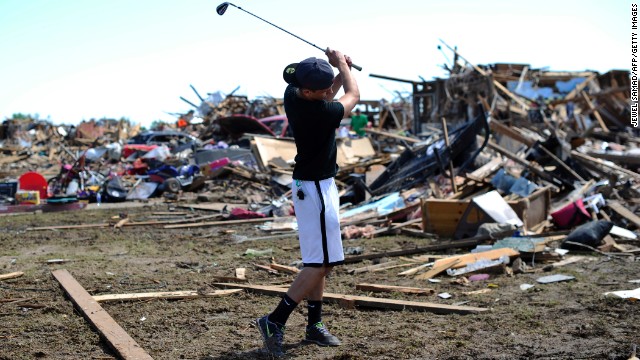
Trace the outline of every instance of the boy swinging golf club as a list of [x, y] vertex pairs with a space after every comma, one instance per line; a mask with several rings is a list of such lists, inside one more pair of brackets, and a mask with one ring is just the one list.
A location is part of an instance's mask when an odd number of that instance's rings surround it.
[[[303, 299], [307, 299], [308, 319], [304, 341], [324, 346], [338, 346], [341, 342], [328, 331], [322, 320], [322, 300], [326, 277], [334, 266], [342, 264], [344, 260], [339, 221], [339, 198], [334, 179], [337, 172], [335, 132], [343, 118], [350, 113], [360, 98], [358, 86], [350, 71], [352, 63], [350, 58], [338, 51], [327, 48], [325, 53], [329, 61], [312, 57], [286, 67], [282, 75], [288, 84], [284, 96], [284, 105], [286, 114], [293, 131], [297, 152], [293, 174], [292, 193], [299, 232], [300, 248], [304, 267], [273, 312], [256, 320], [256, 324], [262, 335], [266, 350], [274, 356], [282, 356], [285, 325], [291, 313]], [[345, 93], [335, 102], [334, 97], [342, 86]], [[338, 69], [338, 75], [334, 77], [332, 66]]]

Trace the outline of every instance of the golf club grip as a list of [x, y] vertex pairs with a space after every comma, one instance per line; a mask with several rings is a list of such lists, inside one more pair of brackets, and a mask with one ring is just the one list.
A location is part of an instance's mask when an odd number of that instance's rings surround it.
[[351, 64], [351, 67], [357, 69], [355, 70], [361, 71], [362, 69], [363, 68], [355, 64]]

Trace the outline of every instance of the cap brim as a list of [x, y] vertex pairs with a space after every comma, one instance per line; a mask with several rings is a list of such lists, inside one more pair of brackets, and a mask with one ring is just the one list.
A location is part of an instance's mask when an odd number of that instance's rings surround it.
[[299, 86], [295, 73], [298, 63], [292, 63], [285, 67], [283, 71], [283, 79], [289, 84]]

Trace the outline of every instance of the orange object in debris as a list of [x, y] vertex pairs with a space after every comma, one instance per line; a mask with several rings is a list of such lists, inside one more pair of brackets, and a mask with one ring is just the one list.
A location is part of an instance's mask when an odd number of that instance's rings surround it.
[[181, 117], [177, 122], [178, 129], [179, 128], [183, 128], [187, 126], [188, 126], [188, 122], [184, 119]]
[[47, 180], [40, 174], [36, 172], [27, 172], [22, 175], [18, 178], [19, 184], [19, 189], [27, 191], [38, 191], [39, 193], [40, 199], [45, 199], [48, 197], [47, 190]]

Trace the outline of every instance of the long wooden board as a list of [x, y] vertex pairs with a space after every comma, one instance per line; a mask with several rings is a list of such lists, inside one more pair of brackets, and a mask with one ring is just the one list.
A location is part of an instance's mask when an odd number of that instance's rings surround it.
[[225, 290], [215, 290], [215, 291], [202, 294], [196, 291], [182, 291], [162, 292], [140, 293], [116, 294], [109, 294], [93, 296], [93, 299], [98, 302], [119, 301], [141, 300], [156, 299], [187, 299], [205, 297], [215, 297], [227, 295], [243, 291], [240, 289], [229, 289]]
[[[99, 223], [97, 224], [91, 224], [69, 225], [52, 226], [36, 227], [26, 228], [27, 231], [52, 230], [74, 229], [95, 228], [99, 228], [112, 226], [108, 223]], [[139, 226], [160, 225], [166, 222], [152, 221], [146, 221], [144, 222], [129, 222], [123, 225], [128, 227], [131, 226]]]
[[152, 357], [143, 349], [137, 343], [95, 300], [75, 279], [66, 269], [52, 271], [53, 275], [63, 288], [78, 309], [96, 329], [100, 334], [123, 359], [130, 359], [143, 360], [148, 359], [152, 360]]
[[[403, 310], [424, 311], [442, 314], [447, 314], [454, 313], [463, 314], [478, 313], [490, 310], [486, 308], [440, 304], [425, 302], [407, 301], [377, 298], [362, 296], [348, 295], [329, 293], [323, 293], [323, 301], [330, 302], [342, 304], [352, 304], [355, 306], [396, 310]], [[270, 295], [276, 295], [281, 296], [287, 292], [287, 288], [270, 286], [253, 285], [220, 283], [216, 283], [212, 285], [230, 288], [240, 288], [248, 291]]]
[[435, 262], [433, 268], [426, 272], [415, 276], [415, 279], [420, 280], [426, 280], [430, 279], [452, 267], [456, 265], [462, 261], [457, 258], [455, 259], [442, 259], [447, 261], [439, 263]]
[[263, 218], [249, 219], [231, 220], [217, 221], [211, 222], [193, 223], [170, 225], [166, 225], [163, 227], [167, 229], [182, 228], [198, 227], [213, 226], [224, 225], [239, 224], [258, 223], [263, 222], [272, 221], [276, 219], [275, 217], [267, 217]]
[[454, 268], [461, 268], [469, 264], [477, 261], [481, 259], [496, 260], [505, 255], [511, 257], [519, 256], [519, 252], [513, 249], [509, 248], [499, 248], [482, 252], [474, 253], [469, 253], [461, 255], [454, 256], [442, 259], [436, 260], [434, 264], [434, 268], [443, 264], [445, 264], [453, 260], [461, 260], [451, 267]]
[[356, 289], [361, 291], [384, 292], [397, 292], [413, 294], [424, 295], [430, 295], [435, 293], [435, 289], [429, 288], [406, 287], [402, 286], [398, 286], [375, 284], [362, 283], [356, 285]]
[[640, 228], [640, 217], [639, 217], [619, 203], [620, 202], [614, 201], [608, 201], [607, 205], [610, 208], [618, 214], [633, 223], [634, 223], [635, 226]]

